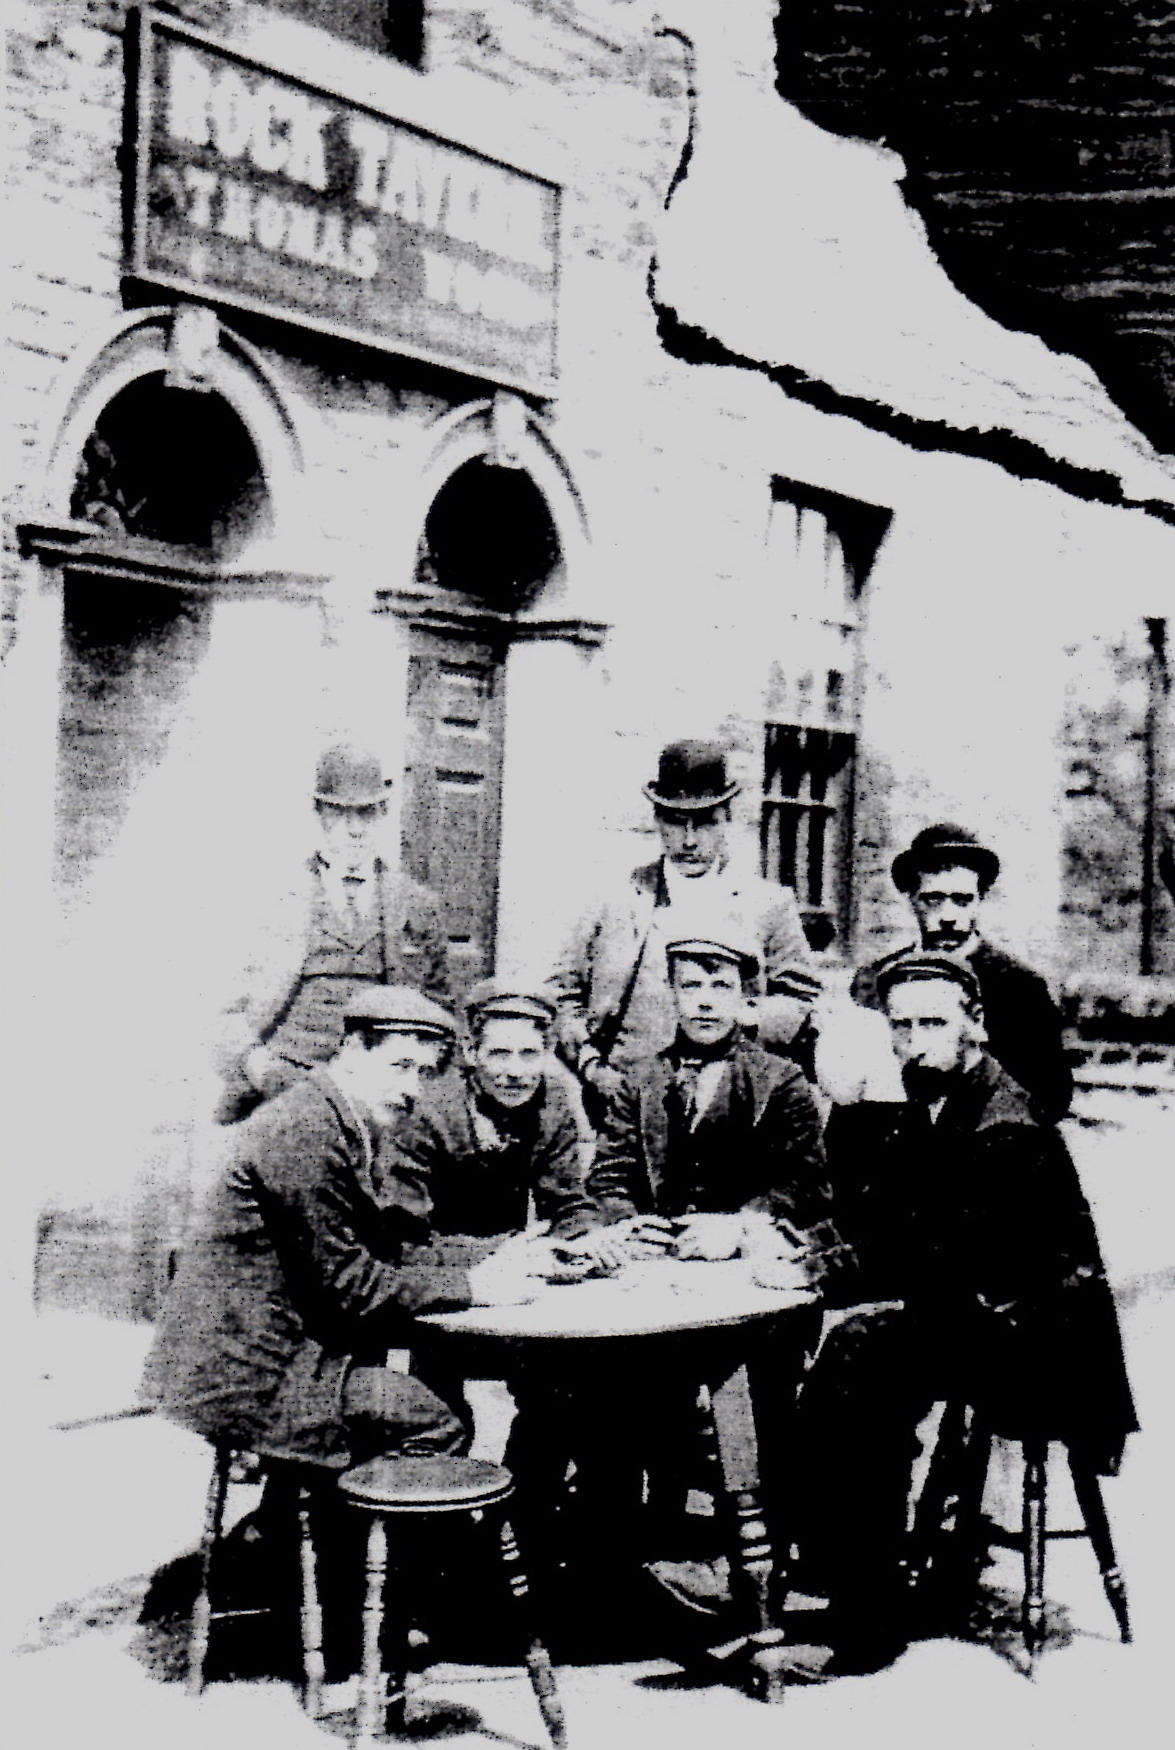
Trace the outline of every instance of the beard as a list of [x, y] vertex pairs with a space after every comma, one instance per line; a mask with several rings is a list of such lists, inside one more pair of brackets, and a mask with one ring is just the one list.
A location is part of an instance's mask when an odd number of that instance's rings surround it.
[[945, 1097], [959, 1074], [959, 1065], [945, 1070], [911, 1063], [902, 1066], [901, 1075], [908, 1099], [920, 1102], [932, 1102]]

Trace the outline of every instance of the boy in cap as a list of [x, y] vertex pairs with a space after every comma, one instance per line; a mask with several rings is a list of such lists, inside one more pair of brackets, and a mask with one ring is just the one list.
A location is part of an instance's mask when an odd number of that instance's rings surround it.
[[575, 928], [548, 983], [559, 1004], [559, 1051], [581, 1079], [589, 1118], [598, 1124], [607, 1098], [633, 1061], [665, 1048], [675, 1036], [676, 1016], [667, 978], [665, 943], [682, 933], [681, 918], [701, 903], [734, 917], [755, 951], [762, 987], [759, 1019], [782, 1049], [797, 1036], [820, 989], [792, 890], [736, 867], [730, 858], [728, 840], [731, 805], [741, 786], [728, 775], [724, 749], [709, 741], [685, 740], [668, 745], [660, 755], [657, 778], [643, 788], [653, 808], [663, 851], [657, 860], [634, 870], [628, 880], [603, 898]]
[[225, 1088], [217, 1116], [222, 1123], [236, 1121], [334, 1055], [341, 1041], [343, 1008], [352, 993], [365, 984], [408, 984], [443, 1004], [449, 1002], [448, 938], [437, 900], [427, 889], [388, 867], [377, 851], [378, 834], [387, 812], [387, 784], [376, 756], [347, 743], [326, 749], [319, 761], [313, 795], [318, 841], [300, 891], [286, 895], [272, 909], [222, 1019], [216, 1053]]
[[[573, 1246], [609, 1266], [663, 1248], [682, 1258], [725, 1260], [773, 1235], [778, 1250], [801, 1249], [816, 1283], [836, 1242], [817, 1110], [805, 1077], [792, 1061], [766, 1052], [745, 1030], [759, 970], [755, 948], [728, 922], [695, 921], [695, 928], [667, 943], [668, 979], [677, 1025], [666, 1048], [633, 1064], [609, 1101], [587, 1189], [605, 1225]], [[671, 1377], [613, 1382], [611, 1419], [632, 1432], [622, 1448], [591, 1439], [593, 1417], [583, 1414], [578, 1448], [583, 1484], [619, 1501], [626, 1488], [630, 1501], [639, 1497], [639, 1470], [678, 1472], [690, 1448], [691, 1409], [700, 1381]], [[792, 1537], [785, 1524], [782, 1479], [795, 1393], [806, 1357], [818, 1339], [821, 1313], [815, 1304], [751, 1358], [750, 1369], [767, 1513], [781, 1525], [776, 1549], [786, 1549]], [[726, 1588], [725, 1564], [657, 1562], [650, 1571], [679, 1598], [694, 1605], [716, 1603]]]
[[491, 1301], [528, 1298], [533, 1259], [524, 1246], [484, 1246], [457, 1262], [402, 1246], [384, 1218], [376, 1176], [377, 1137], [395, 1113], [409, 1109], [455, 1036], [452, 1019], [430, 999], [406, 986], [366, 984], [343, 1003], [341, 1045], [329, 1065], [313, 1068], [240, 1128], [234, 1153], [181, 1256], [148, 1362], [143, 1392], [168, 1416], [214, 1442], [337, 1468], [383, 1453], [424, 1454], [455, 1451], [465, 1439], [459, 1419], [419, 1378], [386, 1368], [387, 1350], [411, 1344], [413, 1314]]
[[1043, 978], [1010, 955], [985, 941], [980, 930], [981, 905], [1000, 873], [999, 857], [964, 828], [949, 823], [925, 827], [892, 863], [893, 884], [908, 898], [919, 928], [919, 944], [900, 949], [861, 969], [854, 980], [853, 995], [864, 1007], [881, 1008], [878, 979], [899, 956], [921, 953], [956, 955], [969, 966], [978, 984], [991, 1055], [1030, 1097], [1043, 1121], [1057, 1123], [1069, 1110], [1073, 1085], [1064, 1050], [1062, 1018]]
[[[808, 1553], [819, 1565], [813, 1579], [828, 1591], [833, 1644], [844, 1669], [866, 1669], [888, 1662], [906, 1642], [908, 1597], [901, 1566], [918, 1424], [938, 1399], [969, 1405], [985, 1429], [1019, 1441], [1062, 1440], [1089, 1476], [1116, 1471], [1126, 1434], [1136, 1426], [1115, 1312], [1090, 1211], [1059, 1133], [1037, 1117], [1025, 1093], [986, 1050], [978, 979], [956, 956], [907, 954], [881, 967], [877, 981], [907, 1095], [905, 1103], [862, 1103], [833, 1110], [826, 1137], [840, 1232], [848, 1253], [833, 1285], [836, 1301], [849, 1315], [829, 1329], [801, 1395], [799, 1450], [810, 1470], [804, 1521]], [[956, 1522], [978, 1522], [978, 1502], [961, 1498]], [[955, 1554], [956, 1571], [977, 1552]]]

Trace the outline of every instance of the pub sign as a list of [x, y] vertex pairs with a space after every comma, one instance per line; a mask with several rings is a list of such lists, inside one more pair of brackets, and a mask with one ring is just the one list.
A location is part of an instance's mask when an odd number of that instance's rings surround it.
[[144, 10], [140, 17], [133, 151], [129, 270], [132, 277], [208, 300], [254, 310], [379, 348], [461, 368], [514, 387], [550, 394], [556, 374], [559, 190], [555, 185], [248, 60], [203, 35]]

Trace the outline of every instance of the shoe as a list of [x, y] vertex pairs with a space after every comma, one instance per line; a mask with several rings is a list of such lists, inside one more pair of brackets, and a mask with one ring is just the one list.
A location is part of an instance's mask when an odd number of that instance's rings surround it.
[[693, 1610], [715, 1617], [732, 1603], [729, 1559], [721, 1556], [711, 1561], [659, 1561], [647, 1564], [646, 1570], [659, 1585], [680, 1603]]

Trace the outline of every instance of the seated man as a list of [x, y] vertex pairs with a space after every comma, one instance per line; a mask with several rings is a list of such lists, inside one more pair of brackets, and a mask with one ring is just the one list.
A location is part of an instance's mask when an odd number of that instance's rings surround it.
[[413, 1313], [526, 1296], [534, 1257], [522, 1240], [444, 1265], [424, 1249], [394, 1251], [372, 1178], [377, 1135], [396, 1109], [410, 1105], [454, 1030], [448, 1014], [407, 986], [370, 985], [358, 988], [345, 1003], [343, 1044], [329, 1065], [314, 1069], [242, 1126], [235, 1153], [180, 1261], [148, 1361], [143, 1393], [169, 1417], [217, 1443], [341, 1469], [376, 1454], [423, 1455], [456, 1451], [464, 1440], [460, 1420], [417, 1378], [385, 1366], [388, 1347], [410, 1344]]
[[833, 1112], [826, 1135], [838, 1222], [851, 1261], [838, 1272], [834, 1294], [852, 1313], [828, 1332], [800, 1399], [800, 1448], [809, 1471], [805, 1548], [830, 1599], [834, 1649], [844, 1669], [868, 1669], [889, 1661], [905, 1642], [903, 1560], [917, 1425], [939, 1399], [970, 1404], [985, 1429], [1012, 1438], [1039, 1437], [1064, 1441], [1104, 1474], [1116, 1470], [1126, 1435], [1136, 1426], [1116, 1317], [1089, 1208], [1058, 1132], [1035, 1116], [1029, 1098], [985, 1050], [978, 981], [968, 965], [949, 957], [908, 954], [880, 967], [877, 982], [905, 1082], [906, 1103], [848, 1105]]
[[[811, 1280], [818, 1280], [835, 1239], [818, 1116], [807, 1082], [794, 1062], [768, 1053], [746, 1036], [741, 1023], [758, 974], [757, 957], [734, 928], [720, 924], [668, 943], [669, 984], [676, 1017], [676, 1036], [665, 1049], [631, 1067], [609, 1102], [588, 1189], [606, 1226], [578, 1241], [577, 1248], [609, 1265], [667, 1248], [683, 1259], [726, 1260], [766, 1237], [780, 1250], [803, 1250]], [[644, 1378], [612, 1383], [608, 1444], [583, 1442], [596, 1418], [580, 1415], [581, 1469], [615, 1495], [626, 1461], [631, 1472], [652, 1471], [650, 1486], [691, 1461], [691, 1411], [700, 1381]], [[750, 1378], [758, 1434], [765, 1510], [776, 1523], [776, 1550], [786, 1549], [791, 1536], [781, 1536], [782, 1478], [795, 1393], [805, 1359], [819, 1337], [820, 1313], [815, 1303], [751, 1357]], [[653, 1571], [688, 1602], [714, 1589], [702, 1567], [690, 1563], [671, 1572], [663, 1562]], [[613, 1436], [617, 1424], [626, 1430], [625, 1450], [618, 1453]]]
[[459, 1070], [432, 1083], [425, 1096], [389, 1130], [381, 1158], [387, 1201], [405, 1220], [405, 1232], [434, 1235], [498, 1236], [525, 1229], [532, 1215], [562, 1239], [579, 1235], [595, 1224], [593, 1207], [585, 1189], [583, 1145], [563, 1079], [553, 1073], [548, 1043], [557, 1010], [548, 997], [496, 979], [475, 984], [465, 1004], [466, 1032], [464, 1063]]

